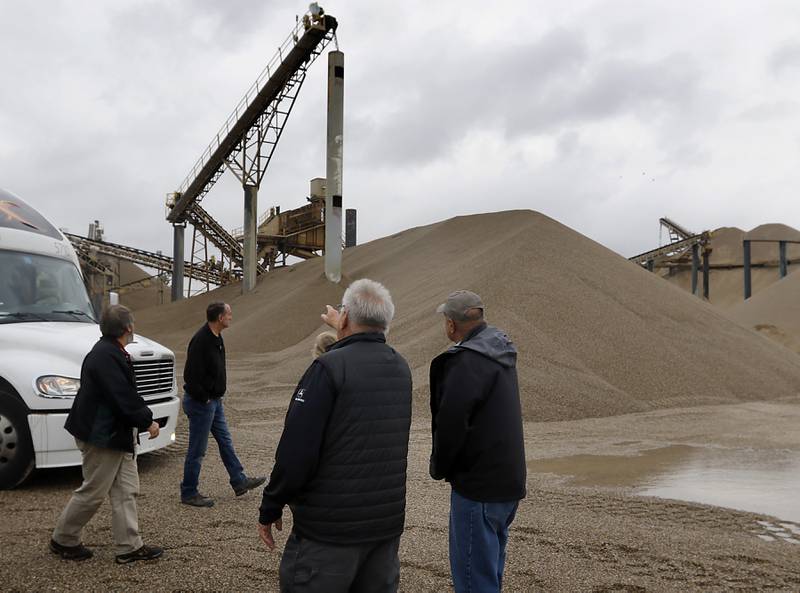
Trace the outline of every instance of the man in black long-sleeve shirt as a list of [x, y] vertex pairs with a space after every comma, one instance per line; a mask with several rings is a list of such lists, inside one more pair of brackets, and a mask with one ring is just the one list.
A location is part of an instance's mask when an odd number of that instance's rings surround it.
[[279, 569], [281, 591], [294, 591], [296, 586], [307, 592], [366, 591], [385, 593], [396, 592], [399, 581], [398, 542], [404, 526], [407, 457], [411, 410], [411, 374], [405, 359], [385, 343], [385, 333], [395, 311], [389, 293], [381, 284], [363, 278], [350, 285], [345, 293], [341, 313], [330, 307], [322, 319], [337, 329], [338, 341], [309, 366], [292, 395], [271, 476], [263, 495], [258, 528], [262, 540], [271, 551], [275, 546], [271, 527], [282, 528], [282, 508], [288, 504], [293, 513], [293, 529], [287, 541]]
[[212, 507], [214, 503], [211, 498], [200, 494], [198, 489], [202, 460], [207, 449], [209, 432], [218, 443], [221, 458], [229, 474], [231, 485], [237, 497], [265, 482], [265, 477], [249, 478], [245, 475], [241, 462], [235, 452], [225, 417], [222, 399], [226, 391], [225, 346], [221, 334], [232, 322], [232, 313], [230, 305], [220, 302], [212, 302], [207, 309], [207, 322], [195, 334], [189, 343], [184, 373], [184, 389], [183, 408], [189, 419], [189, 442], [184, 467], [184, 473], [181, 485], [181, 500], [184, 504], [201, 507]]

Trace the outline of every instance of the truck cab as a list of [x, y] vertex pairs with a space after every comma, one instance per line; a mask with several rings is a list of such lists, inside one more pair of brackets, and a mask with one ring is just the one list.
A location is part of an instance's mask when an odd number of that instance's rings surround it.
[[[80, 385], [80, 371], [84, 357], [101, 336], [97, 318], [83, 281], [78, 258], [68, 239], [39, 213], [15, 195], [0, 189], [0, 488], [11, 488], [21, 483], [33, 469], [81, 465], [81, 456], [74, 439], [63, 427]], [[138, 392], [143, 397], [161, 428], [159, 436], [151, 440], [143, 436], [137, 452], [144, 453], [165, 447], [174, 442], [179, 405], [175, 375], [175, 358], [172, 351], [140, 335], [126, 348], [132, 359]]]

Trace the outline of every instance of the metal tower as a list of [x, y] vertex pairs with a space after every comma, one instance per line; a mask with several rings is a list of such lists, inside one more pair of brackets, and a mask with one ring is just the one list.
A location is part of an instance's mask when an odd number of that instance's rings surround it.
[[[167, 198], [167, 220], [173, 224], [176, 268], [173, 272], [173, 301], [182, 297], [182, 271], [178, 269], [183, 261], [183, 233], [186, 222], [190, 222], [232, 261], [242, 266], [245, 292], [255, 288], [256, 273], [265, 271], [257, 263], [256, 245], [257, 207], [257, 192], [303, 83], [309, 67], [335, 37], [338, 21], [313, 4], [312, 11], [300, 18], [288, 37], [225, 122], [177, 190]], [[244, 191], [244, 247], [200, 207], [199, 203], [215, 184], [226, 168], [232, 171], [242, 184]]]

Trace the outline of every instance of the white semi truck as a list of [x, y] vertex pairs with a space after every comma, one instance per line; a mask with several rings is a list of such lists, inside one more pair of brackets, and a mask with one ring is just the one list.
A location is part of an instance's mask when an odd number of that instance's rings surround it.
[[[78, 258], [69, 240], [40, 214], [16, 196], [0, 188], [0, 488], [11, 488], [21, 483], [33, 469], [81, 465], [81, 456], [73, 438], [64, 428], [66, 418], [79, 387], [82, 361], [100, 336], [98, 322], [83, 281]], [[174, 442], [179, 406], [175, 376], [175, 357], [170, 350], [137, 334], [127, 349], [133, 362], [138, 392], [146, 401], [161, 429], [157, 439], [141, 438], [138, 453], [144, 453], [165, 447]]]

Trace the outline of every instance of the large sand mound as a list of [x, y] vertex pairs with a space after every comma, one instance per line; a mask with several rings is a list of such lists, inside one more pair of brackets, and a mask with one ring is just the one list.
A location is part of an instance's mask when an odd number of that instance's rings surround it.
[[513, 211], [456, 218], [410, 230], [347, 250], [343, 259], [347, 276], [338, 287], [323, 280], [323, 260], [313, 260], [263, 276], [254, 292], [241, 297], [239, 286], [229, 286], [198, 298], [138, 312], [136, 329], [171, 346], [182, 356], [189, 337], [203, 321], [205, 305], [214, 298], [229, 301], [234, 309], [234, 325], [225, 333], [232, 372], [242, 379], [247, 393], [283, 388], [296, 381], [308, 362], [311, 341], [320, 328], [319, 315], [325, 303], [339, 303], [344, 288], [350, 280], [366, 276], [383, 282], [393, 294], [398, 312], [388, 339], [411, 363], [415, 382], [415, 414], [427, 413], [428, 361], [446, 346], [441, 319], [433, 311], [452, 289], [468, 288], [482, 294], [490, 322], [506, 330], [518, 346], [520, 383], [526, 420], [570, 419], [612, 415], [659, 408], [797, 396], [800, 383], [800, 357], [723, 317], [716, 309], [544, 215], [529, 211]]

